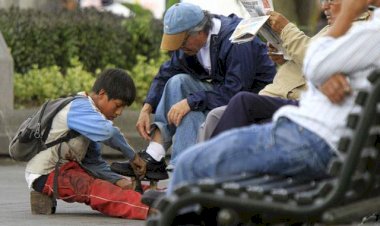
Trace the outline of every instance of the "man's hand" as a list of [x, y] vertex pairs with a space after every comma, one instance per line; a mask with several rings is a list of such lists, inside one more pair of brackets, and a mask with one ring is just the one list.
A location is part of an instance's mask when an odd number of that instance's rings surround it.
[[136, 128], [141, 137], [145, 139], [145, 140], [149, 140], [151, 139], [150, 134], [150, 123], [151, 125], [150, 119], [150, 115], [152, 111], [152, 109], [151, 105], [146, 103], [140, 112], [140, 114], [136, 124]]
[[168, 120], [169, 124], [173, 124], [178, 127], [181, 122], [181, 121], [186, 114], [191, 111], [190, 107], [187, 101], [187, 99], [184, 99], [179, 102], [173, 105], [169, 111], [167, 115]]
[[351, 94], [351, 88], [349, 82], [347, 78], [344, 74], [340, 73], [337, 73], [332, 76], [322, 84], [319, 88], [322, 93], [327, 96], [329, 100], [333, 103], [337, 104], [342, 102], [346, 96]]
[[279, 65], [280, 65], [284, 64], [287, 60], [284, 59], [284, 57], [283, 53], [279, 53], [278, 49], [274, 47], [271, 43], [268, 42], [267, 44], [268, 48], [268, 55], [271, 59], [274, 62]]
[[141, 179], [145, 176], [146, 170], [146, 165], [147, 163], [137, 154], [136, 154], [134, 159], [130, 162], [132, 167], [134, 171], [136, 176], [137, 176]]
[[281, 34], [281, 33], [284, 28], [289, 22], [289, 20], [281, 14], [277, 12], [273, 11], [267, 13], [270, 17], [269, 16], [268, 22], [271, 27], [276, 33]]
[[125, 179], [121, 179], [119, 180], [114, 184], [122, 188], [123, 189], [134, 189], [133, 184], [130, 180], [123, 178]]

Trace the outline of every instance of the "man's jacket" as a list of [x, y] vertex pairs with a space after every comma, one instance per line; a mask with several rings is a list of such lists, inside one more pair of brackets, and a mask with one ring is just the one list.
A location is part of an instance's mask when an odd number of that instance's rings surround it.
[[266, 44], [262, 42], [257, 38], [252, 41], [241, 44], [232, 44], [229, 38], [241, 19], [232, 14], [228, 17], [215, 15], [213, 16], [221, 20], [221, 29], [217, 35], [211, 35], [210, 46], [211, 74], [209, 75], [198, 60], [196, 55], [192, 56], [185, 55], [182, 50], [178, 50], [171, 53], [171, 59], [163, 64], [154, 79], [146, 98], [145, 103], [149, 103], [155, 110], [161, 98], [166, 82], [172, 77], [178, 74], [188, 74], [202, 81], [208, 82], [213, 86], [213, 90], [209, 91], [200, 91], [192, 93], [187, 97], [191, 110], [196, 111], [203, 111], [227, 104], [231, 97], [240, 91], [250, 91], [256, 93], [268, 84], [271, 83], [276, 72], [275, 66], [268, 56]]

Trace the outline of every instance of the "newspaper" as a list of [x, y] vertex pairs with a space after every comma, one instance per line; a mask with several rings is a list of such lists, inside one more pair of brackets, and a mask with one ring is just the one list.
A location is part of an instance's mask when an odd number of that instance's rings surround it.
[[240, 0], [240, 1], [251, 17], [246, 19], [244, 19], [240, 22], [231, 36], [229, 40], [233, 43], [242, 43], [247, 42], [253, 40], [257, 33], [263, 37], [270, 43], [278, 50], [277, 54], [283, 54], [285, 59], [289, 59], [282, 45], [282, 41], [279, 35], [271, 29], [271, 26], [267, 23], [266, 23], [269, 17], [266, 13], [274, 10], [273, 4], [272, 0]]
[[241, 43], [247, 42], [253, 40], [254, 37], [260, 29], [265, 23], [268, 20], [269, 16], [261, 16], [259, 17], [253, 17], [242, 20], [236, 28], [230, 38], [231, 42], [240, 44]]

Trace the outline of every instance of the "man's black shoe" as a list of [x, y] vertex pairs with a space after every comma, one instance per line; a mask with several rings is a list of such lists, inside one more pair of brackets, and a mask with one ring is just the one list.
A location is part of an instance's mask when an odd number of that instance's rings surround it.
[[[167, 166], [163, 157], [161, 161], [157, 161], [150, 156], [146, 151], [144, 151], [137, 154], [145, 161], [147, 162], [145, 178], [149, 180], [162, 180], [170, 178], [166, 170]], [[135, 177], [135, 175], [129, 161], [125, 161], [127, 162], [115, 162], [111, 164], [111, 170], [122, 175], [130, 177]]]

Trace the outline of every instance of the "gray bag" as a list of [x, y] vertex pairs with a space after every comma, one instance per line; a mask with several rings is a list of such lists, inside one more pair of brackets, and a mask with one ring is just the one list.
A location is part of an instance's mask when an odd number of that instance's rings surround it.
[[52, 125], [52, 122], [56, 114], [74, 99], [80, 96], [71, 96], [69, 97], [61, 98], [53, 100], [49, 100], [42, 105], [38, 111], [24, 121], [17, 130], [16, 134], [10, 143], [9, 148], [9, 153], [12, 158], [18, 161], [28, 161], [41, 151], [58, 144], [69, 140], [80, 135], [76, 131], [70, 130], [67, 135], [59, 138], [53, 141], [46, 144], [45, 142], [47, 138]]

